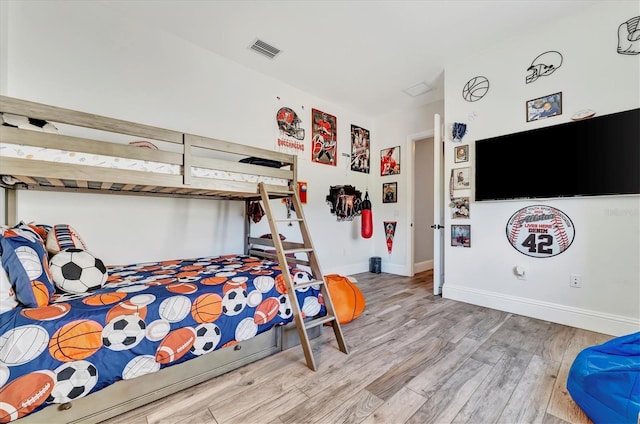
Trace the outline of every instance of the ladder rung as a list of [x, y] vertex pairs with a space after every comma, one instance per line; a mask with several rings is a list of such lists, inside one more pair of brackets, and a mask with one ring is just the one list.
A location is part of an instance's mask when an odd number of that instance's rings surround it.
[[333, 315], [328, 315], [323, 317], [308, 321], [307, 320], [304, 324], [306, 329], [310, 329], [324, 324], [330, 322], [334, 321], [336, 319]]
[[315, 280], [311, 281], [303, 283], [298, 283], [294, 285], [294, 288], [297, 289], [302, 289], [316, 285], [324, 284], [324, 281], [322, 280]]
[[286, 254], [291, 253], [302, 253], [311, 252], [314, 250], [311, 248], [296, 248], [294, 249], [290, 249], [284, 250], [282, 251]]
[[304, 220], [300, 218], [295, 218], [297, 219], [276, 219], [273, 221], [278, 222], [301, 222]]
[[287, 188], [280, 189], [276, 188], [277, 189], [272, 189], [269, 191], [269, 195], [275, 195], [273, 194], [282, 195], [287, 195], [291, 196], [295, 194], [295, 192]]

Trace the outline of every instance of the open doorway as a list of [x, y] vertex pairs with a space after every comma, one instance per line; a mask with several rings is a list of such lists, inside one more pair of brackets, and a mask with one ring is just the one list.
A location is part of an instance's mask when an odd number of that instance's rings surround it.
[[413, 140], [414, 148], [413, 184], [414, 190], [414, 226], [413, 249], [414, 253], [413, 272], [417, 273], [433, 269], [434, 247], [434, 231], [430, 227], [434, 221], [433, 205], [434, 193], [433, 163], [434, 159], [433, 147], [434, 137]]

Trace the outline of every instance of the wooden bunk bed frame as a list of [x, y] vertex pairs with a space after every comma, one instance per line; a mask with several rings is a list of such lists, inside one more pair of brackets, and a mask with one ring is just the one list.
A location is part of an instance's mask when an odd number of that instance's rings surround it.
[[[60, 134], [42, 132], [5, 126], [0, 126], [0, 142], [171, 164], [181, 166], [181, 175], [169, 175], [146, 172], [0, 156], [0, 175], [11, 176], [15, 184], [0, 183], [5, 189], [5, 223], [12, 225], [18, 223], [16, 190], [45, 190], [92, 193], [234, 200], [249, 202], [261, 199], [258, 182], [220, 180], [192, 176], [189, 170], [193, 167], [284, 179], [288, 181], [288, 186], [267, 185], [271, 198], [291, 196], [291, 191], [297, 187], [297, 169], [296, 156], [204, 137], [8, 97], [0, 96], [0, 112], [119, 134], [147, 140], [167, 142], [178, 147], [177, 151], [147, 149], [126, 144]], [[294, 324], [285, 326], [278, 326], [251, 339], [132, 380], [123, 380], [90, 395], [76, 400], [71, 404], [51, 405], [17, 422], [97, 422], [118, 415], [242, 366], [299, 344], [300, 340]], [[240, 162], [226, 158], [220, 159], [198, 154], [201, 149], [278, 162], [284, 166], [279, 168]], [[250, 237], [250, 222], [245, 219], [245, 254], [260, 255], [256, 245], [273, 249], [274, 243], [269, 239]], [[309, 338], [319, 337], [322, 328], [318, 327], [309, 332]], [[275, 255], [264, 253], [264, 257], [273, 259]], [[287, 242], [288, 247], [295, 247], [296, 243]]]

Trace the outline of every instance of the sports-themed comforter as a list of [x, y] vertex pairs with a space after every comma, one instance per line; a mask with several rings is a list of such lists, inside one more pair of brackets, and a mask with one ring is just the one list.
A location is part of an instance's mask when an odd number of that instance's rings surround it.
[[[51, 403], [65, 403], [99, 390], [121, 379], [132, 379], [248, 339], [277, 325], [292, 321], [292, 312], [278, 263], [242, 255], [225, 256], [136, 264], [120, 267], [110, 267], [108, 280], [104, 287], [91, 293], [56, 295], [48, 306], [37, 308], [18, 308], [0, 315], [0, 422], [8, 422], [22, 417]], [[304, 314], [309, 317], [326, 313], [318, 286], [295, 291]], [[291, 273], [296, 281], [310, 281], [309, 273], [293, 268]]]

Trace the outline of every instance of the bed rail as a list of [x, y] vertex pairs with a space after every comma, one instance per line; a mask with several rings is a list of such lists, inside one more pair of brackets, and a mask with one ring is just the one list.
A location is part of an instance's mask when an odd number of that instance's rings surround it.
[[[162, 196], [246, 200], [259, 199], [258, 183], [264, 180], [275, 197], [284, 196], [296, 185], [297, 164], [295, 156], [250, 146], [57, 107], [0, 95], [0, 112], [48, 121], [62, 128], [53, 133], [0, 125], [0, 174], [4, 188], [91, 192]], [[256, 158], [281, 163], [281, 168], [238, 162], [244, 158]], [[51, 149], [59, 153], [49, 161], [25, 150], [39, 152]], [[133, 168], [122, 169], [113, 167], [114, 162], [141, 163], [144, 170]], [[127, 142], [142, 139], [157, 145], [158, 150], [131, 145]], [[100, 165], [67, 160], [84, 156], [97, 159]], [[163, 174], [154, 170], [163, 169]]]

